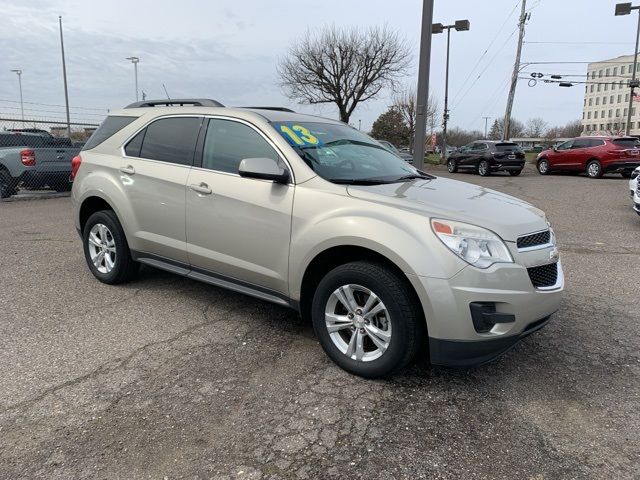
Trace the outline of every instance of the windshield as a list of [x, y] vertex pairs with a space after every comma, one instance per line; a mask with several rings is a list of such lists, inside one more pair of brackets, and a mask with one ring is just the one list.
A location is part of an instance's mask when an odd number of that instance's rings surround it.
[[390, 183], [426, 176], [384, 147], [377, 141], [355, 129], [346, 125], [315, 122], [278, 122], [273, 125], [276, 129], [298, 153], [305, 162], [320, 176], [335, 183]]

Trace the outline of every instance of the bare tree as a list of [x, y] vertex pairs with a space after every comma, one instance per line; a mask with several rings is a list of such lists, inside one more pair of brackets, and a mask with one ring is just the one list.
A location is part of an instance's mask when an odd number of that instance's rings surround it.
[[539, 117], [534, 117], [527, 121], [525, 129], [524, 134], [529, 137], [542, 137], [548, 128], [548, 123], [543, 119]]
[[342, 29], [332, 26], [323, 29], [316, 33], [307, 32], [304, 37], [290, 48], [286, 57], [281, 60], [277, 68], [281, 83], [288, 97], [309, 104], [335, 104], [339, 111], [341, 121], [348, 123], [351, 115], [358, 104], [373, 98], [387, 87], [395, 88], [398, 78], [404, 75], [410, 64], [410, 51], [404, 40], [395, 32], [386, 27], [373, 27], [364, 32], [356, 28]]
[[[413, 139], [415, 132], [417, 96], [414, 89], [407, 88], [396, 93], [393, 98], [393, 103], [392, 107], [401, 113], [403, 119], [409, 130], [410, 139]], [[426, 126], [433, 131], [438, 121], [438, 107], [437, 102], [430, 93], [428, 98]], [[409, 142], [411, 152], [413, 148], [413, 142]]]

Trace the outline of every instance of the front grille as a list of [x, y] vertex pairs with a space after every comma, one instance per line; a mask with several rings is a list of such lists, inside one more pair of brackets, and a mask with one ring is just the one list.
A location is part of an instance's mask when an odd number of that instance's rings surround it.
[[545, 287], [550, 287], [556, 284], [558, 276], [558, 268], [557, 263], [553, 263], [549, 264], [536, 267], [532, 267], [527, 269], [530, 279], [534, 287], [538, 288]]
[[539, 232], [523, 236], [517, 238], [517, 248], [521, 249], [526, 248], [542, 245], [548, 244], [550, 241], [550, 230]]

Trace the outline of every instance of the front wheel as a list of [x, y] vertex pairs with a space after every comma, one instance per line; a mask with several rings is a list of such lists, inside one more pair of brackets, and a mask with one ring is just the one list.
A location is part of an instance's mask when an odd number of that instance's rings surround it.
[[312, 303], [312, 320], [314, 329], [325, 352], [337, 365], [350, 373], [368, 378], [375, 378], [387, 375], [404, 367], [414, 358], [424, 339], [424, 321], [417, 299], [406, 279], [382, 264], [359, 261], [342, 265], [329, 272], [318, 284]]
[[511, 176], [519, 176], [521, 174], [522, 170], [522, 169], [518, 170], [510, 170], [508, 171]]
[[91, 215], [84, 226], [83, 235], [83, 243], [86, 262], [93, 275], [100, 281], [107, 284], [115, 284], [127, 282], [133, 278], [138, 270], [139, 264], [133, 260], [121, 225], [113, 210], [102, 210]]
[[586, 172], [589, 178], [598, 178], [602, 177], [603, 173], [601, 163], [597, 160], [593, 160], [589, 161], [586, 168]]
[[478, 165], [477, 170], [479, 175], [484, 176], [488, 176], [490, 173], [490, 166], [488, 161], [486, 160], [481, 160]]
[[542, 175], [548, 175], [550, 172], [549, 164], [548, 160], [543, 158], [544, 159], [540, 159], [537, 163], [537, 168], [538, 172]]
[[451, 159], [450, 158], [447, 162], [447, 168], [449, 173], [456, 173], [458, 170], [457, 164], [456, 164], [455, 160]]

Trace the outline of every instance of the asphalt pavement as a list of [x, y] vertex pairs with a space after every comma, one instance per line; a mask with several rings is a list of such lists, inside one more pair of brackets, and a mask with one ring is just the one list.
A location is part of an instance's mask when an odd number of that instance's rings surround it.
[[520, 177], [449, 174], [437, 166], [435, 173], [479, 184], [523, 198], [546, 211], [556, 231], [566, 278], [566, 294], [561, 308], [546, 327], [491, 364], [468, 370], [433, 368], [423, 361], [390, 379], [370, 381], [340, 371], [323, 353], [309, 324], [287, 309], [149, 268], [143, 268], [139, 280], [123, 286], [106, 286], [93, 279], [85, 265], [80, 242], [72, 222], [69, 198], [0, 202], [0, 478], [247, 478], [256, 479], [377, 478], [525, 479], [640, 478], [640, 218], [632, 211], [626, 181], [616, 174], [599, 180], [567, 175], [539, 176], [529, 165]]

